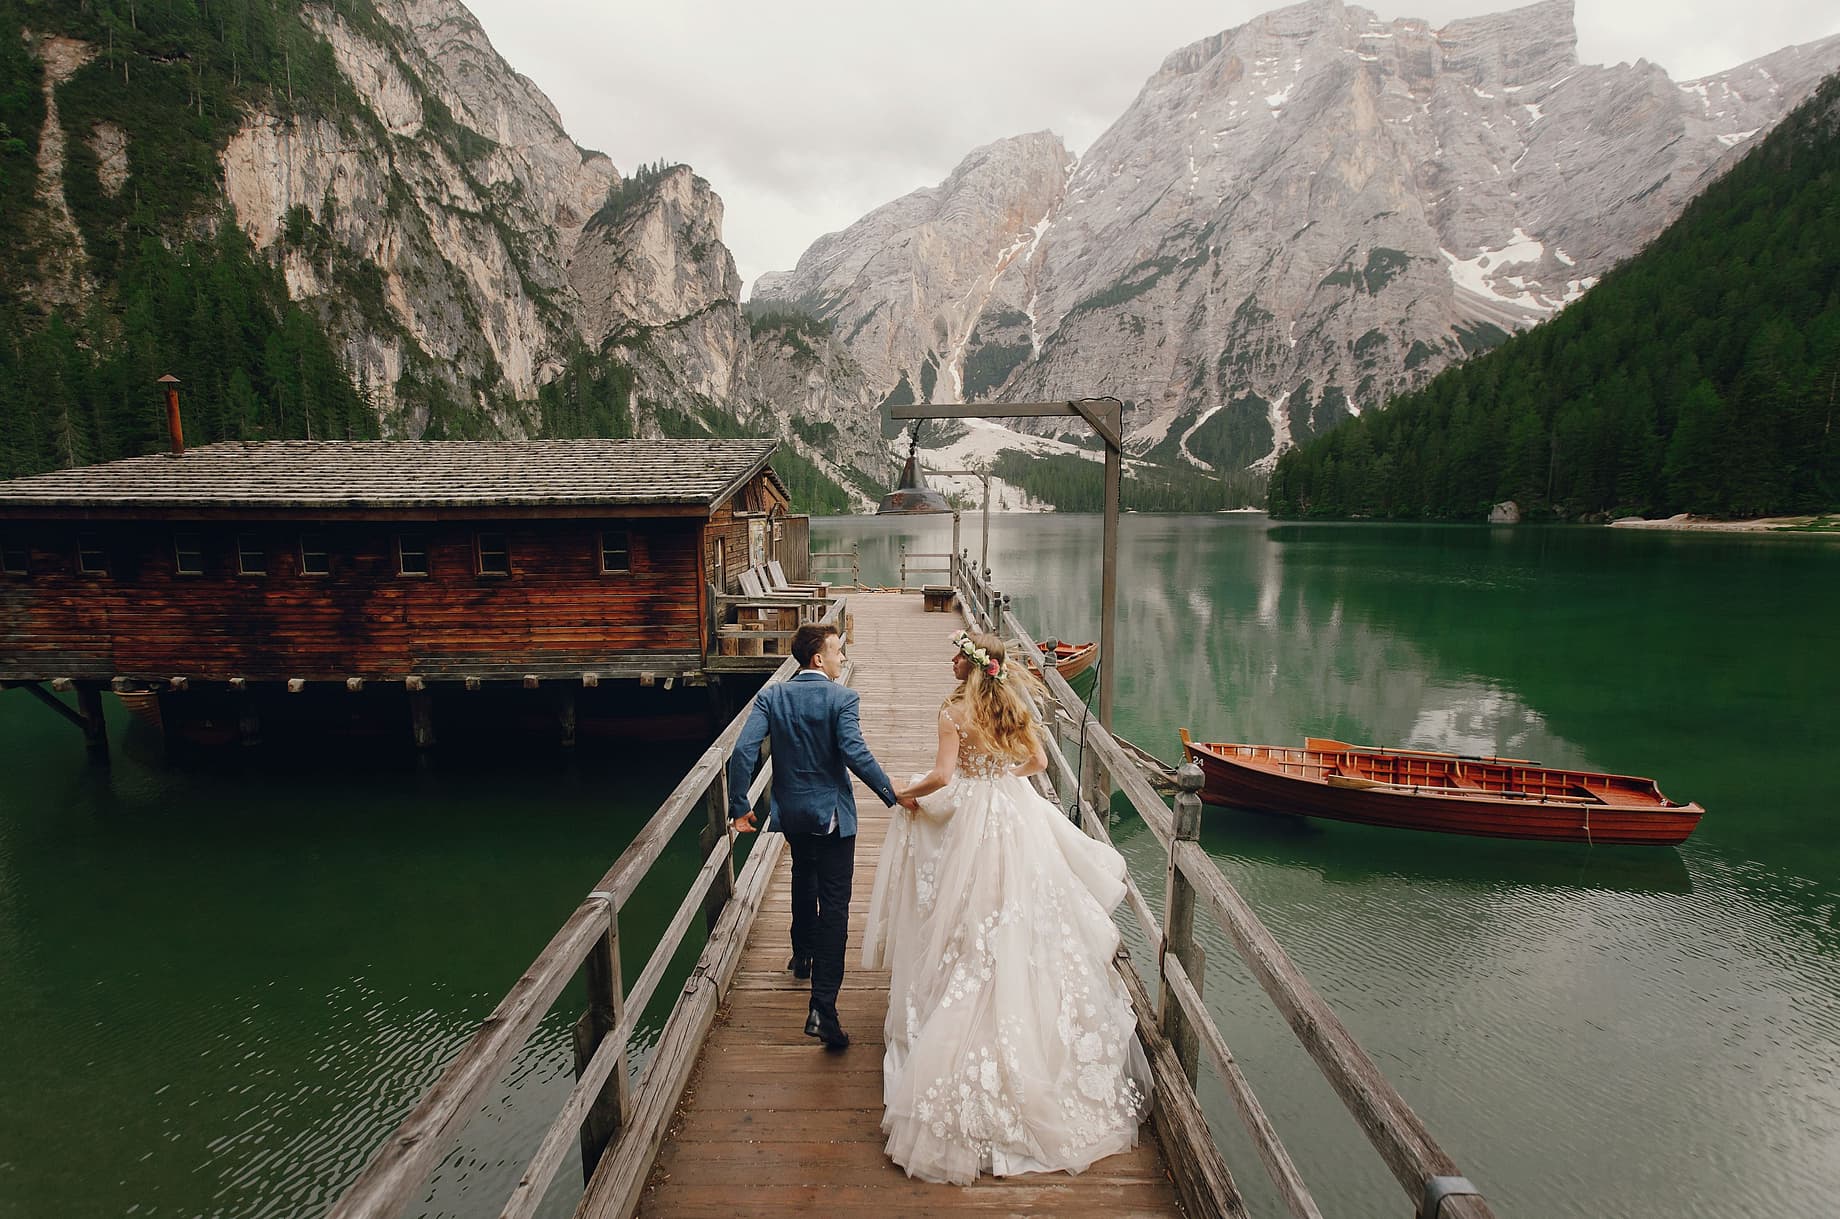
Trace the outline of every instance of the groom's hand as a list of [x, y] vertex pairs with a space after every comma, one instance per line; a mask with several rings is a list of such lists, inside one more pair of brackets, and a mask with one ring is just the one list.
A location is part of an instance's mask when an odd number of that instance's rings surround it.
[[732, 820], [731, 824], [737, 833], [745, 833], [758, 831], [760, 823], [757, 812], [751, 810], [743, 816]]

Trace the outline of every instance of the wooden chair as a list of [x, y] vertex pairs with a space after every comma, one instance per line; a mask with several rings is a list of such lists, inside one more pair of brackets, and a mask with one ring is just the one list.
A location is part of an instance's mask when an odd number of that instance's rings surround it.
[[787, 580], [779, 560], [770, 560], [763, 569], [767, 580], [767, 587], [776, 595], [828, 596], [829, 584], [805, 582], [794, 583]]

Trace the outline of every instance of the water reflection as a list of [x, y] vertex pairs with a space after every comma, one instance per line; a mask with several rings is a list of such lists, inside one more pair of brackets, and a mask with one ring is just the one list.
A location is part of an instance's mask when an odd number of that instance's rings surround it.
[[[1208, 809], [1202, 844], [1503, 1216], [1824, 1214], [1840, 1185], [1840, 842], [1835, 835], [1829, 709], [1840, 672], [1827, 615], [1840, 596], [1840, 549], [1764, 539], [1685, 540], [1602, 530], [1272, 525], [1260, 518], [1128, 518], [1123, 522], [1117, 681], [1119, 730], [1168, 758], [1180, 725], [1211, 737], [1284, 743], [1312, 733], [1360, 742], [1530, 757], [1555, 765], [1654, 775], [1675, 798], [1701, 800], [1710, 812], [1682, 849], [1610, 848], [1461, 838]], [[1219, 932], [1203, 919], [1208, 1005], [1328, 1213], [1403, 1213], [1398, 1189]], [[1008, 517], [992, 525], [994, 581], [1041, 632], [1070, 639], [1096, 636], [1099, 562], [1095, 519]], [[1230, 1102], [1210, 1081], [1202, 1102], [1255, 1213], [1279, 1213]], [[1161, 906], [1165, 857], [1139, 821], [1126, 815], [1113, 830], [1152, 906]], [[865, 538], [865, 565], [897, 553], [902, 530], [826, 522], [816, 535]]]
[[[267, 1216], [320, 1215], [495, 1004], [682, 773], [695, 749], [646, 746], [644, 751], [446, 757], [429, 770], [334, 749], [314, 766], [232, 756], [213, 764], [171, 764], [113, 707], [114, 765], [89, 767], [76, 731], [18, 694], [0, 696], [0, 1071], [10, 1102], [0, 1108], [0, 1213]], [[581, 1003], [573, 987], [543, 1023], [428, 1184], [426, 1214], [495, 1215], [573, 1079], [569, 1027]], [[623, 913], [626, 976], [635, 976], [701, 859], [689, 826]], [[698, 945], [693, 934], [639, 1035], [638, 1068]], [[579, 1192], [579, 1176], [564, 1170], [543, 1214], [566, 1214]], [[110, 1148], [110, 1171], [96, 1173], [85, 1149]]]

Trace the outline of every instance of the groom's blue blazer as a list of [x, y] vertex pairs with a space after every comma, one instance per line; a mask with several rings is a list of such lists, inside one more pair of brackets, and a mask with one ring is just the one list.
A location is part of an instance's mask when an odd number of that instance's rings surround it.
[[806, 669], [785, 682], [762, 688], [729, 761], [729, 819], [744, 817], [749, 810], [747, 792], [757, 771], [761, 741], [771, 735], [773, 768], [769, 828], [785, 833], [826, 834], [834, 818], [841, 836], [850, 837], [857, 833], [856, 809], [848, 772], [853, 772], [890, 807], [896, 803], [893, 785], [866, 745], [861, 734], [857, 693], [815, 669]]

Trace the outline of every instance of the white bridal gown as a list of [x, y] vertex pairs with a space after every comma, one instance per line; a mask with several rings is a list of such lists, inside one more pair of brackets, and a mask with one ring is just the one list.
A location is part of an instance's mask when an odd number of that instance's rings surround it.
[[1121, 939], [1109, 913], [1124, 896], [1125, 861], [1112, 847], [1083, 835], [1004, 760], [964, 752], [962, 735], [956, 776], [912, 813], [897, 807], [876, 874], [865, 935], [864, 966], [891, 969], [890, 1002], [885, 1024], [884, 1093], [887, 1152], [912, 1178], [967, 1184], [980, 1175], [1083, 1170], [1098, 1159], [1133, 1147], [1149, 1106], [1150, 1076], [1127, 993], [1110, 964]]

